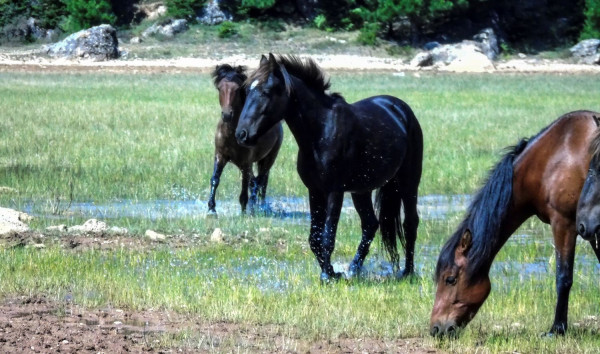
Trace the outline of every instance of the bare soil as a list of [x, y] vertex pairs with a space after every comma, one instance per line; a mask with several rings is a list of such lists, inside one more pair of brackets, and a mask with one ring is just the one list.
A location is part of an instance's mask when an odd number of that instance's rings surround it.
[[100, 353], [147, 352], [169, 353], [174, 352], [274, 352], [297, 353], [438, 353], [436, 349], [430, 348], [419, 338], [388, 340], [372, 338], [342, 338], [334, 340], [324, 340], [310, 341], [299, 339], [282, 332], [277, 325], [248, 325], [224, 322], [213, 322], [180, 314], [152, 309], [138, 311], [108, 307], [97, 309], [88, 309], [72, 303], [67, 299], [60, 302], [51, 300], [41, 295], [6, 299], [0, 306], [0, 352], [7, 353], [29, 352], [34, 353], [77, 353], [81, 352]]

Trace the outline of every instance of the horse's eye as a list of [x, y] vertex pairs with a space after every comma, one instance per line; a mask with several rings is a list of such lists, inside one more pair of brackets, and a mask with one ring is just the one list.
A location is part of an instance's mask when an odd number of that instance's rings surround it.
[[456, 285], [457, 281], [457, 278], [454, 276], [450, 276], [445, 279], [445, 281], [446, 285], [450, 285], [452, 286]]

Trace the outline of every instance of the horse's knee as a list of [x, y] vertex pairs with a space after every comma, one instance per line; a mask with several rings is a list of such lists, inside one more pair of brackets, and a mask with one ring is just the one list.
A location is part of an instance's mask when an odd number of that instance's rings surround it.
[[556, 285], [557, 289], [559, 292], [564, 291], [568, 291], [571, 289], [573, 282], [573, 278], [572, 274], [559, 274], [556, 279]]

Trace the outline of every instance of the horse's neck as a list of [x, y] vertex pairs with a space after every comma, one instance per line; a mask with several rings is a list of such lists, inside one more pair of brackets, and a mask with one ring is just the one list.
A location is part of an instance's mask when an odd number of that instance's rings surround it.
[[290, 98], [291, 100], [285, 120], [296, 140], [301, 151], [305, 152], [314, 148], [314, 143], [321, 139], [324, 132], [325, 120], [330, 118], [329, 109], [323, 103], [324, 97], [319, 97], [320, 93], [314, 93], [298, 80], [294, 78], [294, 88]]

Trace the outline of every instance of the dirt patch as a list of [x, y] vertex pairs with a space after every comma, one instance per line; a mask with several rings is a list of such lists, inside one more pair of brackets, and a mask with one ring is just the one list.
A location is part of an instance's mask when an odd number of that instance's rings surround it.
[[[0, 56], [0, 72], [33, 72], [66, 73], [70, 72], [87, 73], [99, 72], [133, 74], [170, 73], [206, 73], [212, 71], [217, 64], [227, 63], [238, 65], [244, 65], [253, 70], [258, 65], [258, 58], [254, 56], [234, 55], [217, 59], [205, 58], [184, 58], [145, 60], [138, 59], [132, 60], [117, 60], [102, 62], [82, 61], [54, 60], [41, 57], [35, 57], [23, 60], [17, 60]], [[303, 57], [312, 57], [325, 71], [418, 72], [453, 72], [452, 67], [438, 66], [419, 68], [409, 65], [406, 60], [390, 57], [378, 57], [355, 55], [331, 54], [329, 55], [299, 55]], [[575, 64], [567, 60], [554, 60], [531, 58], [533, 59], [516, 59], [494, 62], [494, 66], [486, 73], [568, 73], [573, 74], [600, 73], [600, 65], [593, 65]], [[460, 69], [460, 73], [466, 73], [470, 72], [468, 67]], [[477, 68], [473, 68], [473, 72], [481, 72]]]
[[436, 349], [431, 348], [420, 338], [387, 340], [368, 338], [345, 338], [333, 340], [307, 341], [283, 332], [277, 325], [249, 325], [221, 322], [211, 322], [171, 312], [155, 310], [134, 311], [109, 307], [98, 309], [87, 309], [72, 303], [67, 299], [62, 302], [53, 301], [41, 295], [6, 299], [0, 306], [0, 352], [64, 352], [68, 353], [91, 352], [119, 353], [124, 352], [239, 352], [334, 353], [367, 352], [372, 353], [408, 352], [413, 353], [437, 353]]

